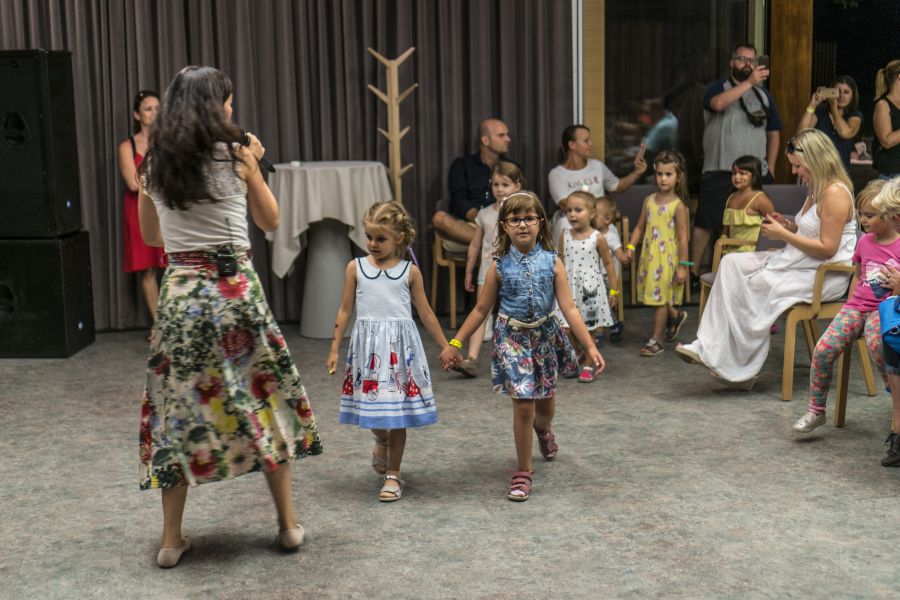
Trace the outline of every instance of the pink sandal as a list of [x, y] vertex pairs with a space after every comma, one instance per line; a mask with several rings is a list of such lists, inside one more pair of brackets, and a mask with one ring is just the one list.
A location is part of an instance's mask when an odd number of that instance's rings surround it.
[[583, 366], [580, 373], [578, 377], [578, 381], [584, 383], [589, 383], [595, 381], [595, 375], [594, 368], [589, 366]]
[[532, 473], [527, 471], [517, 471], [511, 473], [511, 482], [508, 494], [508, 499], [512, 501], [520, 502], [528, 500], [533, 482]]

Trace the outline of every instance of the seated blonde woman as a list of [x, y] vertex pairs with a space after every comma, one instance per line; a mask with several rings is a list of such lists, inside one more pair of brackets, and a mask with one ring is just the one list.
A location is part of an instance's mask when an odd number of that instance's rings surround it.
[[[787, 157], [794, 173], [809, 187], [809, 195], [794, 223], [774, 211], [767, 214], [761, 227], [762, 236], [786, 242], [785, 248], [775, 252], [734, 253], [723, 257], [694, 341], [676, 348], [679, 357], [688, 362], [706, 365], [718, 379], [750, 388], [767, 357], [770, 343], [770, 327], [785, 310], [796, 303], [811, 301], [816, 270], [823, 263], [850, 263], [856, 241], [856, 223], [853, 205], [852, 184], [834, 145], [821, 131], [805, 128], [787, 143]], [[826, 300], [838, 299], [846, 290], [848, 278], [837, 274], [826, 277], [823, 293]]]

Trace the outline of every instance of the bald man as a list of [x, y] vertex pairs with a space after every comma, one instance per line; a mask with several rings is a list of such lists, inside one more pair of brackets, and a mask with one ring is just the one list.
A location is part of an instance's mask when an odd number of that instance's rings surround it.
[[494, 202], [490, 182], [491, 169], [501, 158], [506, 161], [513, 162], [504, 156], [511, 141], [508, 128], [500, 119], [492, 118], [482, 122], [478, 128], [479, 152], [456, 158], [449, 169], [448, 184], [450, 195], [449, 212], [437, 211], [432, 221], [436, 231], [444, 238], [463, 245], [462, 253], [474, 236], [474, 229], [471, 225], [479, 209]]

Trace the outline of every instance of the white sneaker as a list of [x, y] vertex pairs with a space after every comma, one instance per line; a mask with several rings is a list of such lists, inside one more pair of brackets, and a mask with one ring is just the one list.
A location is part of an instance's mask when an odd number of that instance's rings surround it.
[[826, 422], [826, 417], [824, 413], [818, 414], [808, 411], [793, 425], [793, 429], [798, 432], [808, 433]]

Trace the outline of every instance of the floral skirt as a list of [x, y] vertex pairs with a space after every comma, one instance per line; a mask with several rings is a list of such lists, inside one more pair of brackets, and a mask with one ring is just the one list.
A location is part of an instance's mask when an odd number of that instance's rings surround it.
[[534, 329], [516, 328], [509, 325], [506, 317], [497, 315], [494, 332], [494, 348], [492, 354], [492, 381], [494, 390], [515, 399], [541, 399], [555, 396], [557, 377], [577, 374], [578, 366], [575, 351], [555, 318], [551, 316], [540, 326]]
[[270, 471], [296, 457], [319, 454], [322, 450], [315, 419], [299, 375], [279, 329], [269, 309], [252, 263], [245, 254], [239, 258], [236, 276], [220, 277], [209, 252], [173, 253], [162, 282], [156, 320], [152, 332], [146, 384], [141, 411], [140, 436], [140, 489], [165, 488], [230, 479], [254, 471]]

